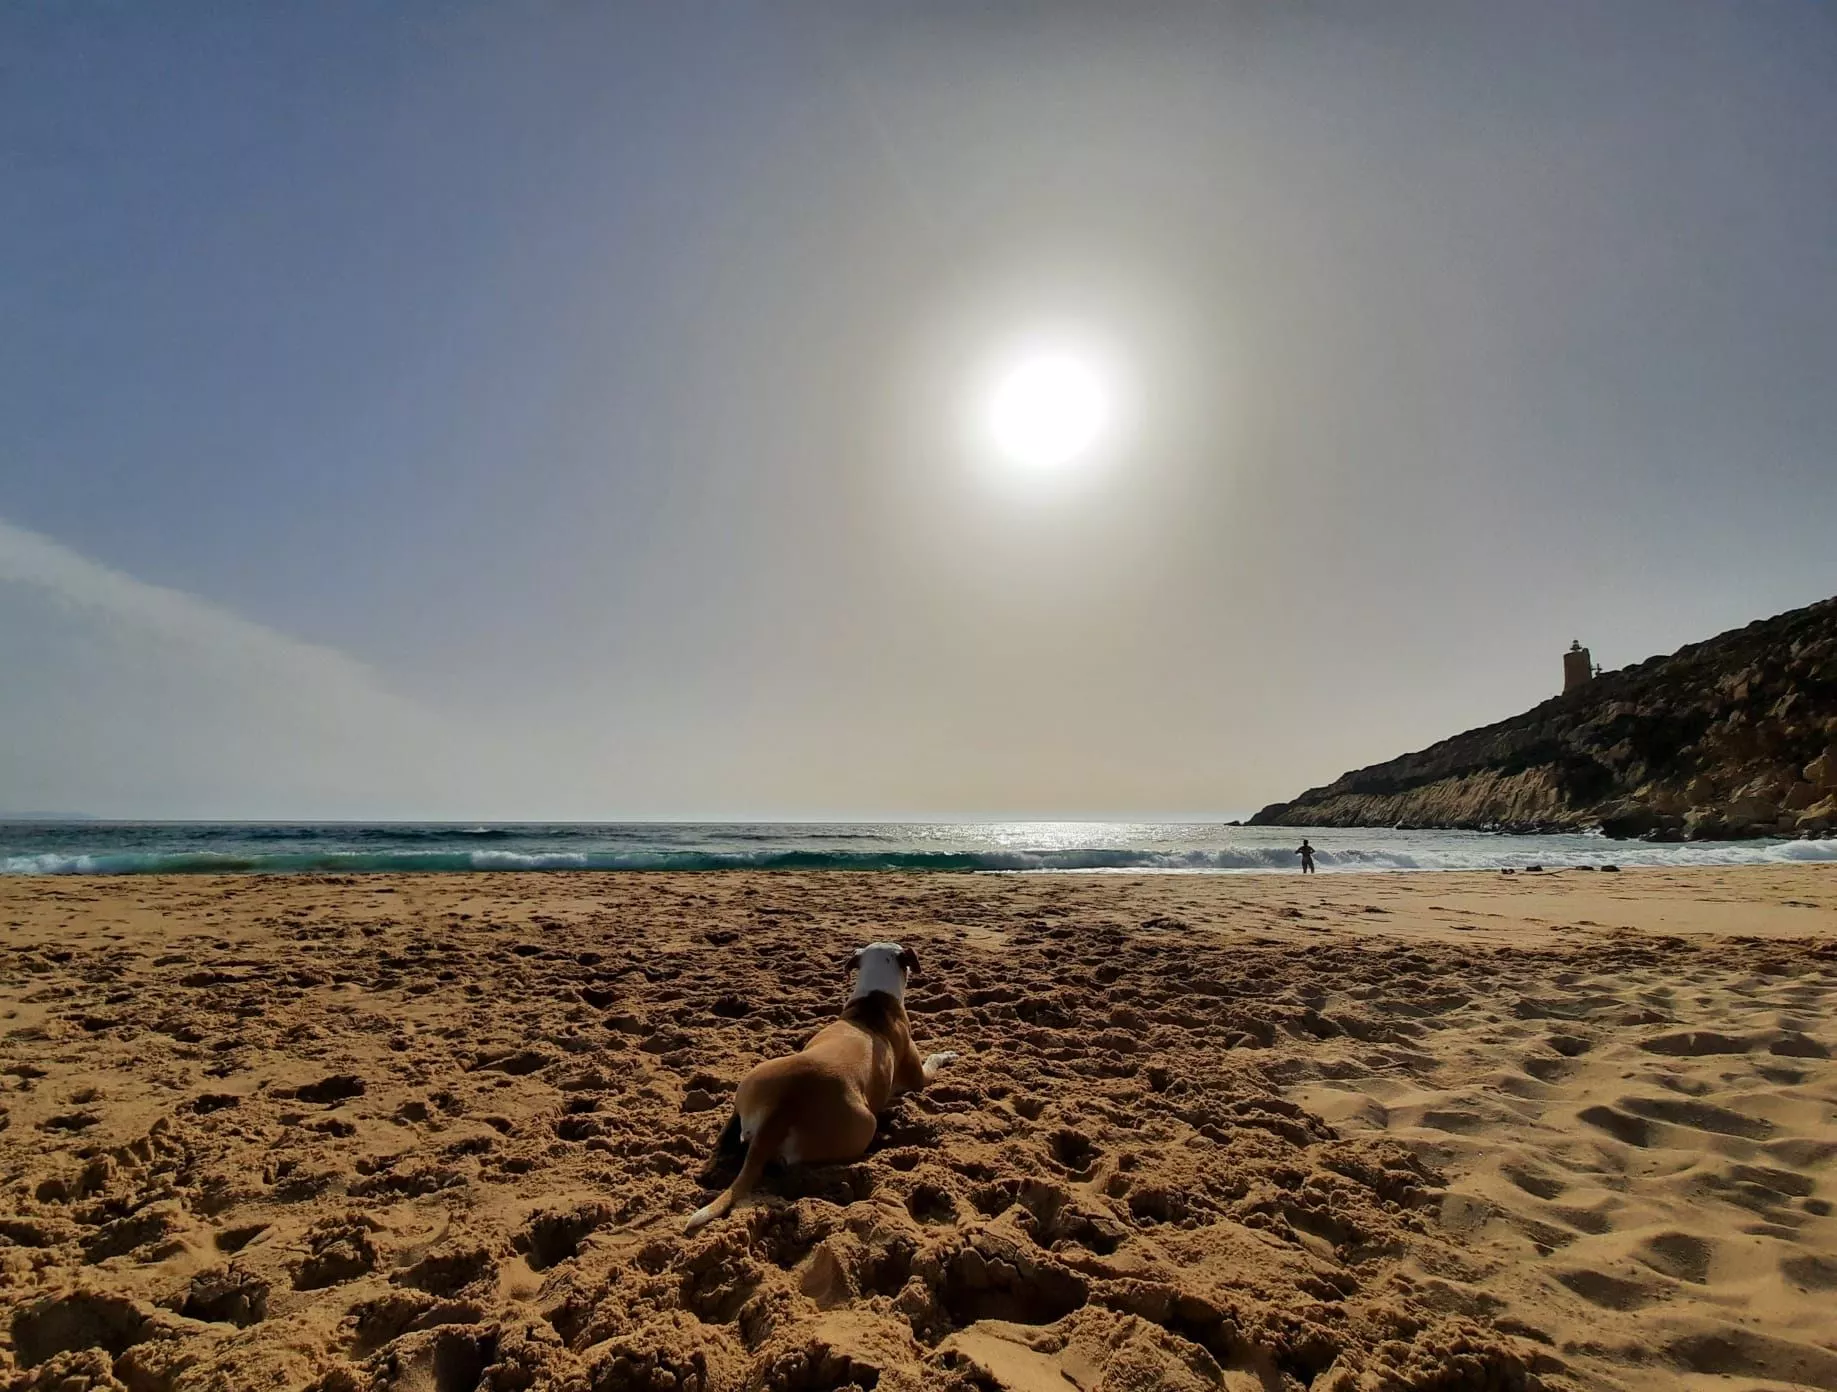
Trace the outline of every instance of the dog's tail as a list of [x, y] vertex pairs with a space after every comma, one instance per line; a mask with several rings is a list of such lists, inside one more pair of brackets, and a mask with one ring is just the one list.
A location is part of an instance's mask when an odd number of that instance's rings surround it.
[[[791, 1128], [791, 1119], [787, 1109], [780, 1107], [766, 1117], [748, 1143], [742, 1168], [732, 1184], [711, 1203], [692, 1214], [685, 1225], [685, 1234], [692, 1233], [709, 1223], [726, 1215], [750, 1194], [771, 1158], [775, 1157]], [[737, 1142], [739, 1125], [737, 1115], [729, 1126]], [[723, 1131], [722, 1141], [726, 1142], [727, 1132]]]

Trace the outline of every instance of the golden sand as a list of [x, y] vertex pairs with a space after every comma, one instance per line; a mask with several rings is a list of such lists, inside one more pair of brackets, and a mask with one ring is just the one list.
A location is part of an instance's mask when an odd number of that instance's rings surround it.
[[[1837, 867], [1615, 873], [1284, 876], [521, 875], [0, 880], [0, 1383], [25, 1389], [141, 1389], [962, 1389], [1837, 1388], [1837, 1025]], [[923, 963], [909, 996], [919, 1048], [963, 1055], [928, 1091], [896, 1103], [864, 1161], [782, 1172], [736, 1217], [685, 1239], [681, 1221], [724, 1178], [701, 1175], [733, 1081], [760, 1056], [790, 1049], [840, 1007], [848, 950], [879, 937], [915, 946]]]

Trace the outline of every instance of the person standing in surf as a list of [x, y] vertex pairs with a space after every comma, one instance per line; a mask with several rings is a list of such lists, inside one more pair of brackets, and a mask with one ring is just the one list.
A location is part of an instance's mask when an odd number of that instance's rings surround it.
[[1307, 838], [1305, 838], [1296, 853], [1300, 856], [1302, 874], [1315, 873], [1314, 856], [1314, 851]]

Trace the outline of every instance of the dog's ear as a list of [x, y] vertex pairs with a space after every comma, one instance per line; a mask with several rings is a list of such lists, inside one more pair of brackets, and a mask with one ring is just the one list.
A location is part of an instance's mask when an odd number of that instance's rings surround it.
[[862, 954], [865, 949], [857, 948], [850, 955], [845, 964], [845, 972], [852, 973], [858, 970]]
[[909, 948], [903, 948], [899, 957], [900, 965], [909, 973], [917, 973], [919, 967], [918, 958], [915, 952]]

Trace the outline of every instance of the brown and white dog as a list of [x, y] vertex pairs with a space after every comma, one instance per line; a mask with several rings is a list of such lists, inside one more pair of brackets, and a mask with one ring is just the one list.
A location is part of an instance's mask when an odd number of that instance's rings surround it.
[[727, 1214], [751, 1192], [769, 1161], [830, 1162], [858, 1159], [872, 1142], [879, 1114], [898, 1093], [923, 1088], [956, 1053], [938, 1052], [921, 1059], [912, 1040], [903, 998], [908, 975], [917, 969], [917, 954], [899, 944], [882, 942], [856, 949], [849, 962], [856, 979], [842, 1016], [821, 1030], [800, 1052], [761, 1063], [748, 1072], [736, 1091], [735, 1110], [717, 1145], [722, 1152], [745, 1146], [745, 1158], [737, 1177], [727, 1191], [689, 1217], [685, 1230], [690, 1233]]

